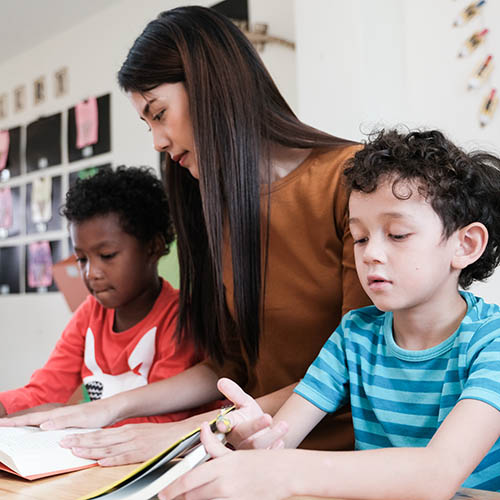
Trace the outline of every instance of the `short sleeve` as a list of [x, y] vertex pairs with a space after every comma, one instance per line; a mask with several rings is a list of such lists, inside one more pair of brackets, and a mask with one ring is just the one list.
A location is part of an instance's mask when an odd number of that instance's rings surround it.
[[481, 327], [472, 338], [470, 342], [470, 349], [473, 353], [468, 368], [468, 377], [461, 395], [459, 399], [476, 399], [491, 405], [498, 410], [500, 410], [500, 317], [494, 319]]
[[345, 321], [343, 321], [327, 341], [314, 361], [308, 369], [304, 377], [297, 386], [294, 391], [320, 409], [328, 413], [332, 413], [345, 404], [349, 393], [348, 389], [349, 375], [346, 360], [344, 334]]

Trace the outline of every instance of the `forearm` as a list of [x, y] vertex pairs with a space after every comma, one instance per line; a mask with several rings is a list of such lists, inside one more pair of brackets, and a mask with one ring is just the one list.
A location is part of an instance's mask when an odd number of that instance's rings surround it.
[[213, 401], [221, 396], [216, 386], [218, 376], [204, 364], [199, 364], [175, 376], [133, 390], [118, 394], [102, 402], [108, 401], [114, 409], [114, 421], [135, 417], [165, 414], [191, 409]]
[[292, 394], [294, 388], [298, 384], [294, 383], [279, 390], [256, 399], [257, 402], [264, 412], [274, 416]]
[[1, 418], [7, 415], [6, 409], [5, 408], [1, 402], [0, 403], [0, 418]]
[[281, 480], [286, 480], [286, 475], [291, 483], [291, 495], [310, 495], [350, 499], [383, 500], [426, 500], [446, 500], [452, 497], [465, 478], [457, 479], [451, 463], [443, 463], [437, 456], [430, 453], [428, 448], [392, 448], [375, 450], [350, 452], [324, 452], [305, 450], [285, 450], [283, 457], [284, 466], [280, 465]]

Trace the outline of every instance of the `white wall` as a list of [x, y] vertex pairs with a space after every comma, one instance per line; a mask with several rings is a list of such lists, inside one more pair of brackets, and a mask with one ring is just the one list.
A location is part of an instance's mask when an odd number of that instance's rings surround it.
[[[48, 85], [46, 102], [34, 108], [28, 95], [26, 111], [12, 115], [0, 122], [1, 129], [27, 124], [41, 116], [63, 111], [88, 96], [111, 93], [111, 153], [65, 166], [51, 168], [51, 173], [57, 174], [64, 169], [79, 169], [95, 162], [134, 165], [158, 165], [158, 154], [153, 150], [151, 137], [124, 95], [119, 90], [116, 83], [116, 74], [128, 50], [145, 25], [161, 11], [180, 5], [195, 4], [208, 6], [217, 2], [213, 0], [190, 2], [178, 0], [149, 0], [143, 3], [132, 0], [122, 0], [65, 32], [55, 34], [52, 38], [28, 51], [0, 65], [0, 93], [10, 92], [20, 84], [25, 84], [29, 93], [33, 80], [44, 74]], [[0, 391], [26, 383], [32, 371], [43, 364], [71, 315], [61, 293], [21, 295], [0, 296], [0, 333], [1, 337], [0, 360], [1, 371]], [[251, 22], [267, 22], [272, 35], [294, 40], [293, 3], [288, 3], [288, 9], [280, 9], [280, 0], [249, 0]], [[293, 51], [276, 45], [267, 45], [261, 55], [275, 76], [284, 95], [293, 107], [296, 101], [295, 56]], [[70, 92], [58, 100], [53, 97], [52, 74], [63, 66], [68, 66]], [[9, 245], [16, 245], [19, 239], [9, 238]], [[68, 157], [63, 140], [63, 161]]]
[[[490, 87], [479, 91], [466, 91], [467, 78], [478, 62], [491, 52], [500, 60], [500, 2], [488, 2], [479, 17], [458, 28], [452, 28], [453, 20], [469, 1], [425, 0], [295, 0], [298, 83], [298, 113], [304, 121], [339, 136], [360, 140], [375, 127], [405, 124], [411, 127], [440, 128], [465, 149], [476, 147], [488, 149], [500, 155], [500, 108], [493, 123], [483, 129], [478, 124], [478, 111], [482, 97]], [[463, 41], [482, 26], [490, 28], [489, 41], [468, 58], [458, 59], [457, 54]], [[471, 290], [491, 302], [500, 303], [500, 270], [488, 282], [474, 285]], [[491, 83], [500, 88], [500, 73], [497, 69], [491, 76]]]

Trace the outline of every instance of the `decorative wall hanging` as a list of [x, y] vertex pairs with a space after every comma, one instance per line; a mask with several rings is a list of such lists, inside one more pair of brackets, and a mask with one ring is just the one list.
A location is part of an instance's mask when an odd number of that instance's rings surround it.
[[52, 284], [52, 267], [53, 263], [50, 245], [48, 241], [32, 242], [28, 248], [28, 283], [31, 288], [36, 288], [39, 292], [46, 291]]
[[[97, 143], [98, 137], [98, 128], [99, 122], [97, 101], [95, 97], [92, 97], [80, 102], [75, 106], [75, 119], [77, 131], [76, 142], [77, 149], [80, 149]], [[84, 155], [85, 156], [90, 156], [90, 154]]]
[[[4, 170], [7, 164], [7, 159], [9, 154], [10, 138], [10, 134], [8, 130], [1, 130], [0, 133], [0, 171]], [[2, 180], [7, 180], [2, 177]]]
[[488, 79], [492, 72], [493, 68], [493, 61], [492, 63], [493, 56], [490, 54], [482, 61], [480, 63], [469, 78], [467, 87], [470, 90], [478, 88]]
[[49, 177], [51, 176], [44, 176], [35, 179], [26, 186], [26, 206], [25, 210], [26, 220], [26, 230], [28, 234], [60, 230], [63, 226], [63, 219], [58, 210], [62, 204], [61, 176]]
[[67, 94], [69, 86], [68, 77], [68, 68], [64, 67], [54, 73], [54, 93], [55, 97], [60, 97]]
[[43, 232], [47, 230], [47, 224], [52, 217], [52, 179], [49, 177], [41, 177], [34, 180], [32, 185], [31, 208], [31, 216], [32, 220], [36, 225], [38, 231]]
[[473, 33], [466, 41], [460, 51], [457, 57], [464, 57], [471, 54], [474, 51], [483, 43], [489, 31], [488, 29], [484, 29], [484, 30]]
[[41, 103], [45, 100], [46, 91], [45, 90], [45, 78], [43, 75], [34, 81], [33, 86], [33, 101], [35, 105], [37, 105]]
[[[473, 56], [477, 51], [481, 53], [476, 56], [475, 64], [466, 83], [467, 89], [471, 91], [476, 91], [485, 87], [487, 89], [482, 91], [482, 98], [478, 98], [478, 122], [480, 127], [484, 127], [490, 123], [494, 117], [497, 106], [498, 97], [495, 84], [490, 85], [486, 85], [489, 81], [494, 79], [495, 60], [493, 52], [489, 46], [489, 37], [490, 30], [485, 26], [484, 17], [487, 10], [487, 4], [486, 0], [481, 0], [469, 4], [458, 16], [452, 25], [457, 26], [462, 26], [467, 24], [471, 19], [476, 18], [476, 28], [474, 32], [468, 35], [458, 53], [458, 57], [463, 58], [468, 58]], [[479, 23], [481, 29], [476, 29]], [[477, 50], [482, 46], [481, 50]]]
[[481, 127], [485, 126], [490, 122], [492, 117], [495, 113], [498, 102], [497, 90], [495, 88], [483, 99], [483, 103], [481, 107], [479, 118], [480, 123]]
[[[97, 98], [97, 117], [98, 121], [97, 130], [97, 140], [87, 146], [79, 147], [78, 145], [83, 143], [78, 142], [78, 127], [76, 115], [76, 106], [68, 110], [68, 133], [67, 138], [68, 154], [68, 158], [70, 162], [79, 160], [108, 152], [111, 150], [110, 136], [110, 95], [106, 94]], [[92, 125], [88, 131], [83, 133], [83, 140], [88, 136], [93, 141], [95, 131]]]
[[486, 0], [479, 0], [481, 1], [474, 2], [468, 5], [459, 15], [455, 20], [453, 24], [456, 27], [461, 26], [467, 23], [474, 17], [478, 14], [481, 8], [486, 2]]
[[25, 87], [23, 84], [22, 86], [18, 86], [14, 91], [14, 110], [16, 113], [24, 110], [26, 103], [26, 92]]

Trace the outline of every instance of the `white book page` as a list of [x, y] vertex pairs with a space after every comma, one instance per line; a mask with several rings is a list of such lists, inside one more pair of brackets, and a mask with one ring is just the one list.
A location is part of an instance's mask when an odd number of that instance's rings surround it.
[[75, 457], [70, 450], [60, 446], [59, 441], [65, 436], [72, 434], [90, 432], [98, 429], [78, 429], [74, 428], [50, 431], [44, 431], [37, 427], [0, 427], [0, 461], [21, 475], [28, 476], [74, 468], [94, 463], [96, 461]]

